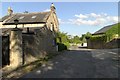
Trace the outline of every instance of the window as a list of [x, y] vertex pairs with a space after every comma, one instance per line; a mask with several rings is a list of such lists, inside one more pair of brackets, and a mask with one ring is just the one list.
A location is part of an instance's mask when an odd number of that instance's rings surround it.
[[36, 16], [32, 16], [31, 18], [36, 18]]
[[50, 30], [53, 31], [54, 30], [54, 26], [51, 22]]
[[25, 16], [21, 16], [20, 18], [19, 16], [19, 19], [23, 19], [24, 17]]

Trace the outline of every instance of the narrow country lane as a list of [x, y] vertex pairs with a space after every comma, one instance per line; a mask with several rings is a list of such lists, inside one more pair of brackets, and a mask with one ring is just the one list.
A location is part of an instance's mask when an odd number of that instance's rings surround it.
[[70, 47], [72, 48], [68, 51], [66, 51], [63, 53], [54, 58], [46, 64], [43, 64], [42, 66], [35, 70], [21, 77], [24, 78], [117, 78], [118, 76], [118, 61], [114, 59], [117, 55], [117, 50], [90, 50], [83, 48]]

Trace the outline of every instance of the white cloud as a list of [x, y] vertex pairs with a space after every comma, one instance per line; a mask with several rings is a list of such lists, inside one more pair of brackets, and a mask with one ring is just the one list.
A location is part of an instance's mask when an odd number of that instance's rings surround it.
[[98, 20], [88, 20], [76, 19], [78, 20], [73, 19], [72, 21], [72, 19], [69, 21], [73, 24], [80, 25], [93, 25], [91, 26], [95, 25], [93, 26], [100, 24], [96, 21]]
[[74, 16], [82, 19], [88, 18], [88, 16], [81, 14], [80, 15], [76, 15]]
[[58, 19], [59, 23], [61, 23], [61, 19], [59, 17]]
[[98, 18], [102, 17], [102, 15], [93, 13], [92, 13], [88, 14], [91, 16], [89, 17]]
[[58, 20], [61, 25], [62, 24], [66, 23], [68, 22], [62, 21], [59, 17]]
[[72, 24], [70, 20], [71, 19], [67, 20], [63, 20], [59, 18], [58, 19], [59, 23], [62, 24]]
[[47, 9], [42, 12], [47, 12], [51, 10], [49, 9]]
[[108, 21], [113, 22], [118, 22], [118, 17], [116, 16], [108, 16], [107, 19]]
[[92, 26], [101, 25], [109, 23], [117, 23], [118, 21], [118, 17], [116, 16], [109, 16], [108, 14], [104, 13], [99, 14], [92, 13], [88, 14], [84, 14], [74, 15], [76, 17], [72, 19], [69, 19], [69, 23], [79, 25], [88, 25]]

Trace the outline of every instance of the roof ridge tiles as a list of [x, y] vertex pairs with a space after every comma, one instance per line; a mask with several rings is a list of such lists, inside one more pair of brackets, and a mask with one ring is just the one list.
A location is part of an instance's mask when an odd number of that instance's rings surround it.
[[17, 15], [26, 14], [36, 14], [43, 13], [41, 14], [46, 13], [50, 13], [50, 11], [46, 11], [48, 12], [36, 12], [24, 13], [15, 13], [11, 15], [19, 14]]

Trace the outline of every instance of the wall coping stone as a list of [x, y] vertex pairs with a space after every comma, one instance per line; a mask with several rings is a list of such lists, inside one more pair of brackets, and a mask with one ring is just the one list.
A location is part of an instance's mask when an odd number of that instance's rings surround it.
[[10, 31], [22, 31], [22, 29], [18, 28], [14, 28]]

